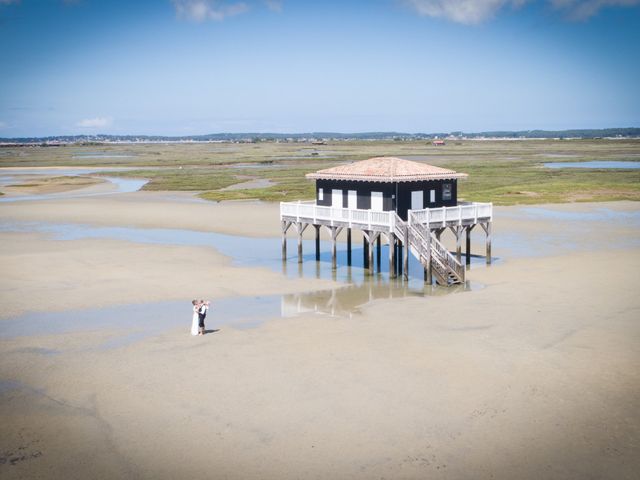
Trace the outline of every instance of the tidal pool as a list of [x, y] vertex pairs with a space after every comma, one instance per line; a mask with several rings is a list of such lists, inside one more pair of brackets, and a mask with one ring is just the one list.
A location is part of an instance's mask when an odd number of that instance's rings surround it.
[[[97, 192], [90, 187], [85, 189], [83, 188], [64, 192], [36, 195], [8, 195], [0, 197], [0, 202], [9, 202], [64, 199], [94, 196], [110, 195], [120, 193], [131, 193], [139, 190], [149, 181], [143, 179], [127, 178], [104, 176], [99, 177], [108, 182], [113, 186], [112, 190]], [[71, 176], [90, 175], [96, 173], [103, 173], [132, 170], [132, 168], [126, 167], [98, 168], [62, 168], [58, 169], [48, 168], [26, 169], [22, 168], [6, 168], [0, 169], [0, 186], [6, 186], [17, 183], [21, 183], [25, 181], [24, 177], [37, 176]]]
[[[60, 312], [46, 312], [30, 313], [0, 321], [0, 338], [59, 334], [94, 331], [106, 331], [111, 335], [96, 348], [103, 349], [119, 348], [170, 330], [182, 328], [188, 336], [191, 324], [191, 299], [184, 300], [122, 305], [100, 308], [71, 310]], [[470, 290], [469, 284], [448, 288], [434, 286], [419, 292], [402, 286], [402, 282], [383, 282], [375, 279], [362, 286], [351, 285], [342, 288], [305, 293], [263, 296], [248, 296], [228, 298], [213, 301], [206, 323], [207, 333], [215, 333], [224, 326], [241, 329], [254, 328], [269, 320], [280, 318], [294, 318], [301, 315], [336, 316], [351, 318], [359, 313], [359, 307], [375, 299], [426, 295], [432, 293], [448, 294]], [[31, 353], [50, 355], [64, 353], [60, 350], [45, 350]]]

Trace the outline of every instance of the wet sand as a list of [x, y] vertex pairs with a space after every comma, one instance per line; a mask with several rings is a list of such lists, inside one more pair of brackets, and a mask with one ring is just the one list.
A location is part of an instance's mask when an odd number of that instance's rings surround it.
[[[187, 335], [187, 325], [106, 350], [100, 346], [122, 334], [117, 328], [0, 338], [0, 423], [0, 468], [3, 478], [408, 478], [477, 479], [580, 478], [633, 479], [640, 470], [640, 300], [637, 295], [640, 260], [636, 203], [547, 206], [524, 222], [518, 208], [497, 209], [495, 237], [514, 240], [496, 253], [502, 260], [490, 268], [474, 268], [468, 276], [484, 288], [447, 295], [378, 299], [348, 313], [302, 313], [292, 318], [274, 317], [248, 330], [222, 325], [219, 331], [198, 339]], [[228, 258], [204, 246], [149, 245], [105, 239], [55, 240], [40, 232], [0, 232], [3, 318], [45, 307], [59, 310], [193, 296], [204, 286], [209, 297], [297, 292], [334, 285], [331, 281], [308, 278], [290, 280], [272, 270], [233, 266]], [[153, 228], [181, 228], [259, 236], [279, 236], [277, 206], [257, 203], [208, 204], [143, 193], [77, 200], [0, 205], [0, 221], [54, 222]], [[614, 213], [589, 220], [583, 215], [602, 207]], [[215, 309], [209, 327], [216, 329]], [[481, 236], [474, 244], [482, 254]]]
[[18, 176], [12, 183], [3, 188], [5, 194], [22, 195], [30, 194], [31, 195], [46, 194], [70, 192], [75, 190], [89, 188], [105, 182], [105, 180], [92, 177], [70, 176], [41, 176], [35, 180], [30, 176]]

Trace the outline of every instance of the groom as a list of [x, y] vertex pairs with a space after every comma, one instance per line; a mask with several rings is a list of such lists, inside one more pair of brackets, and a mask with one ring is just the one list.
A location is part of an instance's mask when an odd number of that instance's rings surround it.
[[199, 305], [198, 311], [199, 325], [199, 335], [205, 335], [205, 320], [209, 307], [210, 302], [208, 301], [200, 300]]

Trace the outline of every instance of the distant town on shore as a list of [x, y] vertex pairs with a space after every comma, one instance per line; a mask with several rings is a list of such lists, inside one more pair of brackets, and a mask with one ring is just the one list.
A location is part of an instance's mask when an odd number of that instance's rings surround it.
[[250, 143], [269, 141], [284, 142], [313, 142], [320, 143], [328, 141], [381, 141], [462, 140], [515, 140], [538, 139], [597, 139], [640, 138], [640, 128], [630, 127], [626, 128], [588, 129], [558, 130], [492, 131], [469, 133], [458, 131], [444, 133], [363, 132], [359, 133], [318, 132], [298, 133], [219, 133], [200, 135], [172, 136], [156, 135], [116, 135], [100, 134], [68, 135], [33, 137], [0, 138], [0, 146], [23, 144], [29, 145], [33, 144], [58, 145], [84, 143], [147, 143], [206, 142], [227, 142]]

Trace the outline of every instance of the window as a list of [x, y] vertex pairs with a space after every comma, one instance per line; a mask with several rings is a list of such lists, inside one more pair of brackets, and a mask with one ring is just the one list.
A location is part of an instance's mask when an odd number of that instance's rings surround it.
[[376, 211], [383, 211], [383, 192], [371, 192], [371, 210]]
[[412, 191], [411, 194], [411, 210], [422, 210], [424, 207], [423, 199], [424, 195], [423, 196], [423, 191], [419, 190], [421, 191]]
[[357, 191], [355, 190], [348, 190], [348, 208], [351, 209], [357, 209]]
[[324, 198], [323, 192], [323, 188], [319, 188], [318, 191], [318, 199], [319, 201], [323, 201], [323, 196]]
[[430, 192], [430, 203], [435, 203], [435, 190], [431, 189]]
[[343, 208], [343, 193], [341, 189], [332, 189], [332, 201], [331, 206], [335, 208]]
[[442, 197], [443, 201], [450, 200], [451, 200], [452, 196], [452, 185], [448, 183], [444, 184], [443, 185], [443, 192]]

